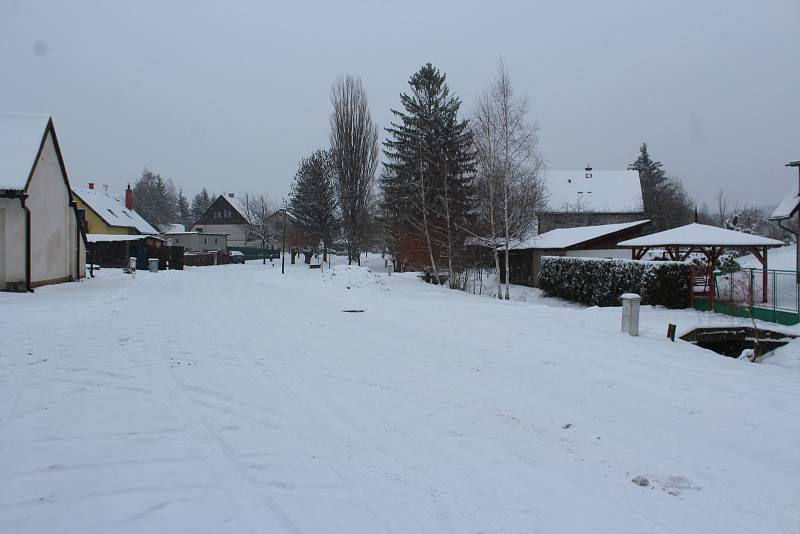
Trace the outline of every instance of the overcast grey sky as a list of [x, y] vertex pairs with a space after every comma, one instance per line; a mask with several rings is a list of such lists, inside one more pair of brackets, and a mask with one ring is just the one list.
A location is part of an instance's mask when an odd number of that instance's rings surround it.
[[0, 0], [0, 110], [46, 112], [54, 117], [73, 186], [96, 180], [117, 190], [138, 177], [145, 166], [169, 178], [191, 195], [204, 186], [213, 191], [266, 192], [278, 198], [286, 194], [300, 158], [327, 144], [330, 84], [342, 73], [358, 74], [364, 81], [375, 121], [385, 127], [410, 75], [428, 60], [447, 74], [451, 90], [462, 98], [466, 114], [490, 79], [502, 55], [517, 90], [528, 95], [534, 117], [540, 122], [542, 147], [551, 170], [579, 169], [589, 163], [598, 169], [626, 168], [644, 140], [669, 173], [681, 177], [692, 195], [710, 205], [717, 189], [725, 188], [731, 198], [762, 204], [776, 204], [797, 178], [783, 163], [800, 157], [800, 8], [798, 0], [752, 2], [638, 1], [569, 2], [377, 1], [284, 2], [68, 1]]

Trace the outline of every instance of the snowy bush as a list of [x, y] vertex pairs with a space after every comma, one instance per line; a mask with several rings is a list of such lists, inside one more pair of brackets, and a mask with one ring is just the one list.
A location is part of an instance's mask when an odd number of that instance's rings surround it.
[[539, 285], [547, 294], [590, 305], [605, 306], [620, 306], [620, 295], [624, 293], [639, 293], [643, 304], [660, 305], [670, 308], [685, 308], [689, 306], [689, 289], [690, 265], [678, 262], [652, 262], [616, 259], [608, 259], [557, 257], [548, 256], [541, 258], [539, 277]]

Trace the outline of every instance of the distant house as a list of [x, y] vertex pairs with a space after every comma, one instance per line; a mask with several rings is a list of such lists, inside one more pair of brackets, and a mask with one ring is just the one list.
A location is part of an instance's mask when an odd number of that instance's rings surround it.
[[47, 115], [0, 113], [0, 290], [25, 291], [43, 285], [76, 280], [85, 276], [86, 239], [77, 206], [73, 199], [67, 174], [52, 119]]
[[176, 246], [183, 247], [185, 252], [190, 253], [217, 251], [226, 252], [228, 249], [228, 234], [220, 233], [194, 232], [169, 232], [160, 234], [160, 237], [165, 240], [167, 246]]
[[143, 219], [133, 208], [133, 192], [129, 184], [125, 194], [124, 201], [108, 192], [105, 185], [102, 190], [97, 189], [94, 183], [88, 183], [88, 189], [77, 188], [73, 190], [79, 210], [82, 210], [88, 234], [115, 235], [153, 235], [158, 234], [157, 230]]
[[233, 193], [228, 193], [219, 196], [191, 227], [191, 231], [206, 233], [228, 234], [228, 246], [236, 248], [261, 246], [261, 239], [249, 232], [249, 222], [244, 214], [244, 210], [241, 204], [242, 198], [238, 197]]
[[545, 179], [545, 186], [548, 197], [546, 207], [538, 213], [536, 233], [542, 234], [555, 229], [630, 222], [644, 219], [644, 210], [640, 178], [636, 170], [621, 170], [599, 171], [588, 166], [582, 171], [559, 171], [549, 172]]
[[[557, 229], [546, 232], [525, 240], [515, 242], [511, 244], [509, 254], [510, 283], [538, 287], [539, 267], [541, 256], [591, 257], [600, 258], [630, 258], [629, 249], [619, 247], [617, 243], [623, 240], [639, 237], [650, 220], [640, 220], [631, 222]], [[501, 272], [504, 272], [504, 258], [501, 257]]]
[[267, 228], [268, 238], [266, 242], [266, 248], [276, 250], [282, 248], [284, 242], [283, 238], [284, 234], [283, 229], [285, 220], [286, 228], [286, 250], [296, 252], [300, 251], [305, 245], [305, 234], [302, 226], [299, 221], [290, 211], [278, 210], [267, 218]]

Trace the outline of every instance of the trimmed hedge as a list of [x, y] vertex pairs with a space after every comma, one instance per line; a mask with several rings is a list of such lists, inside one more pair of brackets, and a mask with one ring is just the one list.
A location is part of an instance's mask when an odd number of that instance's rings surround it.
[[642, 298], [642, 304], [662, 305], [668, 308], [686, 308], [690, 306], [689, 287], [691, 267], [687, 264], [676, 262], [657, 262], [616, 259], [607, 259], [545, 256], [541, 258], [539, 276], [539, 286], [549, 295], [596, 306], [619, 306], [621, 293], [638, 293]]

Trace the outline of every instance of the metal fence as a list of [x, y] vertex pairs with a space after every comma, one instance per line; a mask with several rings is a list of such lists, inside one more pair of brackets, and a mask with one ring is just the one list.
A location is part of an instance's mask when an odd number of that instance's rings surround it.
[[732, 272], [715, 272], [713, 280], [714, 286], [714, 311], [739, 316], [752, 316], [758, 319], [785, 324], [797, 324], [800, 320], [800, 295], [795, 271], [744, 269]]

